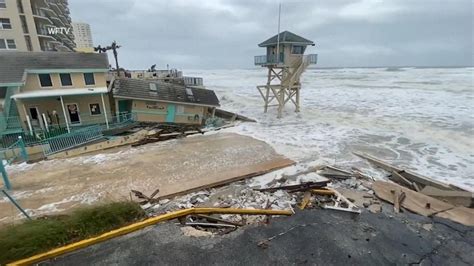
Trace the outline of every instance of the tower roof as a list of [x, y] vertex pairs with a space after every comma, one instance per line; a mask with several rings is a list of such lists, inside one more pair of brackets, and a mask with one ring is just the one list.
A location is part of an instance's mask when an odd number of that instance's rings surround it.
[[[314, 42], [297, 35], [291, 32], [287, 31], [284, 31], [280, 33], [279, 40], [280, 44], [295, 44], [306, 45], [310, 45], [315, 46]], [[257, 46], [262, 47], [277, 45], [277, 42], [278, 34], [274, 36], [261, 43]]]

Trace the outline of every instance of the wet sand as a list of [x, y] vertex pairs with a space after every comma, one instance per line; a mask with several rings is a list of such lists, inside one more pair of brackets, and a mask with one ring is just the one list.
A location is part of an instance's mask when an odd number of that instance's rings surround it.
[[[198, 136], [146, 145], [135, 148], [121, 149], [117, 151], [66, 159], [45, 161], [29, 165], [21, 165], [8, 168], [13, 188], [12, 195], [16, 198], [20, 205], [28, 211], [32, 216], [60, 213], [76, 207], [94, 203], [130, 199], [130, 190], [137, 190], [149, 195], [159, 188], [159, 196], [169, 194], [208, 182], [212, 180], [223, 180], [242, 175], [246, 175], [259, 170], [271, 168], [277, 166], [288, 165], [293, 162], [276, 153], [272, 147], [261, 141], [249, 137], [231, 133], [219, 133], [202, 136]], [[12, 204], [8, 202], [4, 198], [0, 200], [0, 223], [11, 223], [22, 217]]]

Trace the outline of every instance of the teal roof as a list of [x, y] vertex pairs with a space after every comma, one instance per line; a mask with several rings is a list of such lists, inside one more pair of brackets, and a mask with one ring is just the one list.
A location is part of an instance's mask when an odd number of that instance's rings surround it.
[[[280, 44], [295, 44], [306, 45], [310, 45], [315, 46], [314, 42], [288, 31], [284, 31], [280, 33], [279, 40]], [[260, 47], [272, 46], [277, 45], [278, 34], [274, 36], [263, 42], [258, 45]]]

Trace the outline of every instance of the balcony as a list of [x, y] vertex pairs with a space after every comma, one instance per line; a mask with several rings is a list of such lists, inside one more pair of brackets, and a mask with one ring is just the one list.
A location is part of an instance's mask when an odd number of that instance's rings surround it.
[[[267, 65], [273, 65], [284, 64], [284, 55], [280, 53], [280, 59], [278, 63], [277, 60], [278, 62], [276, 55], [273, 55], [269, 56], [265, 55], [255, 56], [254, 59], [254, 64], [262, 66]], [[309, 55], [304, 55], [305, 60], [309, 60], [309, 64], [317, 64], [317, 54], [307, 54]]]
[[304, 56], [309, 60], [309, 64], [317, 64], [318, 55], [316, 54], [309, 54]]
[[203, 78], [197, 77], [193, 77], [185, 76], [183, 77], [184, 81], [184, 84], [188, 86], [203, 86]]
[[34, 9], [32, 10], [33, 16], [34, 18], [40, 20], [49, 24], [52, 24], [52, 22], [48, 17], [45, 11], [41, 9]]
[[255, 65], [276, 65], [284, 62], [284, 56], [281, 52], [280, 56], [280, 60], [278, 61], [276, 55], [271, 55], [269, 56], [265, 55], [255, 56], [254, 59]]
[[56, 40], [53, 36], [49, 34], [48, 30], [45, 28], [38, 28], [37, 31], [38, 37], [43, 38], [49, 39], [52, 40]]

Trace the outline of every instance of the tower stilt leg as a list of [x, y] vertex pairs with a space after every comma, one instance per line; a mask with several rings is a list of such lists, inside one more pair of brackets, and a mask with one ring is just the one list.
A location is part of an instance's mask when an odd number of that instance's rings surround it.
[[264, 113], [267, 113], [269, 102], [269, 94], [270, 88], [268, 86], [266, 87], [265, 98]]
[[285, 103], [284, 102], [285, 99], [284, 98], [285, 95], [284, 88], [281, 88], [279, 91], [279, 96], [278, 94], [279, 99], [278, 114], [277, 118], [281, 118], [282, 117], [282, 113], [283, 109]]
[[299, 87], [297, 88], [296, 89], [296, 96], [295, 94], [296, 100], [295, 98], [296, 103], [296, 107], [295, 112], [300, 112], [300, 87]]

